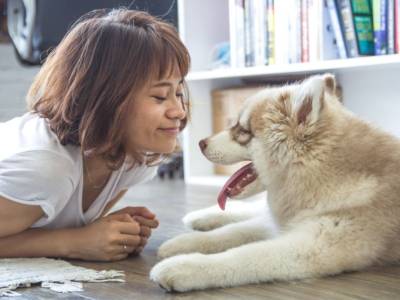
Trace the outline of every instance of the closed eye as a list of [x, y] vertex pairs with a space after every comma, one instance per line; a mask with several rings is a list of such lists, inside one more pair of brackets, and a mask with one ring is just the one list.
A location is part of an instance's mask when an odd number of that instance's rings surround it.
[[[167, 100], [167, 97], [158, 96], [154, 95], [155, 96], [151, 96], [155, 99], [159, 101], [163, 101]], [[182, 94], [184, 93], [178, 93], [177, 92], [176, 97], [182, 99], [184, 95]]]
[[156, 96], [152, 96], [153, 98], [159, 101], [165, 101], [167, 98], [166, 97]]

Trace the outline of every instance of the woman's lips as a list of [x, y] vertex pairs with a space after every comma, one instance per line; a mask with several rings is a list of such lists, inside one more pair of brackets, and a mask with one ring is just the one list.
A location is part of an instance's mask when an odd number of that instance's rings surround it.
[[175, 135], [179, 133], [179, 127], [175, 127], [173, 128], [161, 128], [159, 129], [165, 133], [170, 134], [171, 134]]

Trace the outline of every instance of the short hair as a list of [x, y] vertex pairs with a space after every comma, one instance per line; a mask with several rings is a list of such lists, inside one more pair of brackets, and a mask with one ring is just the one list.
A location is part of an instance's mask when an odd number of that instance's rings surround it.
[[[57, 136], [61, 144], [81, 146], [82, 152], [100, 155], [105, 158], [113, 169], [122, 165], [127, 155], [124, 140], [129, 101], [146, 82], [158, 75], [159, 79], [170, 76], [177, 67], [183, 79], [187, 75], [190, 65], [190, 57], [187, 49], [182, 42], [174, 26], [145, 12], [129, 10], [122, 8], [111, 10], [95, 10], [81, 17], [72, 27], [57, 47], [49, 55], [31, 86], [27, 96], [28, 108], [47, 120], [51, 129]], [[159, 161], [164, 155], [157, 153], [147, 154], [136, 151], [132, 155], [136, 163], [152, 164]], [[190, 111], [186, 83], [184, 82], [185, 93], [182, 105], [186, 112], [186, 117], [181, 123], [181, 131], [186, 126]]]

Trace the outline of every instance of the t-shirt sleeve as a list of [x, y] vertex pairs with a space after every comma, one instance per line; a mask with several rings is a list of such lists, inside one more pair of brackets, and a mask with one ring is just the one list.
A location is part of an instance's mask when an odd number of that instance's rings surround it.
[[54, 219], [67, 203], [74, 191], [73, 174], [74, 170], [73, 163], [69, 160], [61, 155], [50, 151], [40, 150], [28, 151], [13, 155], [0, 161], [0, 195], [12, 201], [28, 205], [37, 205], [41, 207], [45, 214], [45, 216], [35, 223], [35, 227], [46, 225]]
[[133, 186], [139, 184], [144, 183], [150, 180], [156, 175], [158, 166], [152, 166], [150, 167], [148, 166], [143, 165], [141, 166], [134, 167], [124, 172], [123, 175], [121, 179], [120, 186], [122, 190], [124, 189], [128, 189]]

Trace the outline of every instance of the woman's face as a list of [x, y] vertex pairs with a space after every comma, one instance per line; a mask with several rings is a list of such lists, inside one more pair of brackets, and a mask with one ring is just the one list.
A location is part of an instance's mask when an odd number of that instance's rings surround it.
[[171, 153], [175, 149], [181, 121], [187, 116], [183, 106], [183, 89], [182, 78], [178, 72], [174, 72], [170, 77], [159, 80], [153, 80], [138, 93], [136, 95], [131, 107], [130, 117], [128, 120], [128, 152], [133, 151], [160, 153]]

